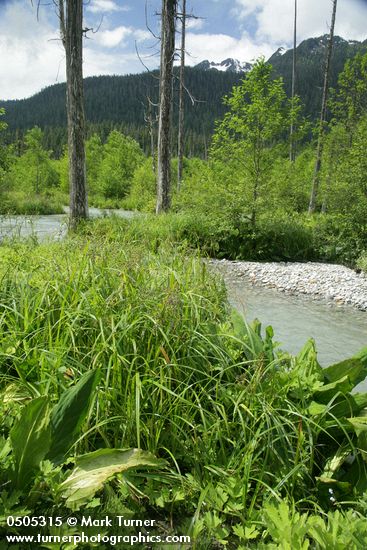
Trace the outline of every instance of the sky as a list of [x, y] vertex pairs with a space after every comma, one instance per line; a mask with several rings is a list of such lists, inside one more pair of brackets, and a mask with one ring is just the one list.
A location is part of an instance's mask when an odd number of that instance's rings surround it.
[[[262, 55], [267, 58], [280, 47], [292, 48], [294, 0], [187, 0], [189, 12], [197, 17], [189, 20], [187, 35], [187, 65], [194, 65], [205, 59], [218, 62], [229, 57], [250, 62]], [[58, 37], [58, 20], [56, 15], [55, 0], [41, 0], [37, 15], [37, 0], [17, 0], [0, 0], [0, 99], [12, 99], [28, 97], [45, 87], [65, 80], [65, 59], [62, 45]], [[159, 12], [162, 0], [85, 0], [84, 13], [84, 26], [92, 29], [84, 43], [84, 76], [135, 73], [157, 67], [159, 44], [148, 28], [155, 34], [159, 34]], [[319, 36], [328, 32], [331, 16], [332, 0], [298, 0], [299, 9], [298, 24], [298, 42], [313, 36]], [[367, 40], [367, 0], [338, 0], [336, 33], [347, 40]]]

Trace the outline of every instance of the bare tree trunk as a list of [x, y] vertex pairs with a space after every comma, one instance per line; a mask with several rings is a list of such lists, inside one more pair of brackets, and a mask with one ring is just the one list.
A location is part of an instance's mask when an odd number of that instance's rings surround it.
[[173, 65], [175, 46], [175, 32], [176, 0], [162, 0], [161, 60], [160, 67], [160, 84], [158, 138], [158, 163], [157, 186], [157, 195], [156, 214], [169, 210], [170, 204], [171, 171], [170, 160], [170, 129], [171, 123], [172, 89]]
[[181, 33], [182, 31], [181, 40], [181, 54], [180, 77], [179, 102], [179, 112], [178, 135], [178, 171], [177, 188], [179, 192], [181, 186], [183, 173], [184, 142], [184, 103], [185, 81], [185, 52], [186, 30], [186, 0], [182, 0], [182, 20]]
[[148, 107], [146, 111], [145, 110], [144, 118], [148, 128], [150, 140], [150, 147], [152, 162], [152, 166], [153, 172], [156, 172], [155, 146], [155, 137], [154, 124], [152, 108], [152, 103], [149, 97], [147, 95]]
[[[294, 21], [294, 34], [293, 51], [292, 74], [292, 82], [291, 101], [292, 109], [294, 108], [294, 104], [296, 84], [296, 68], [297, 54], [296, 50], [297, 44], [297, 0], [295, 0]], [[291, 124], [290, 129], [290, 161], [294, 163], [295, 157], [295, 150], [294, 129], [295, 131], [294, 124], [294, 116], [292, 112]]]
[[69, 163], [70, 197], [70, 228], [75, 229], [79, 222], [88, 217], [88, 204], [86, 180], [85, 153], [85, 127], [82, 58], [83, 24], [83, 0], [59, 0], [59, 11], [61, 35], [66, 54], [67, 98], [68, 141]]
[[149, 112], [148, 117], [149, 115], [150, 136], [150, 144], [152, 160], [152, 166], [154, 173], [156, 170], [155, 147], [154, 127], [152, 111], [152, 107], [150, 103], [149, 104]]
[[320, 117], [317, 149], [314, 173], [313, 182], [311, 192], [309, 207], [308, 211], [311, 215], [315, 212], [320, 182], [320, 173], [322, 162], [325, 128], [326, 123], [327, 103], [329, 87], [331, 61], [333, 46], [335, 24], [337, 4], [337, 0], [333, 0], [333, 7], [332, 18], [329, 37], [325, 69], [322, 102]]

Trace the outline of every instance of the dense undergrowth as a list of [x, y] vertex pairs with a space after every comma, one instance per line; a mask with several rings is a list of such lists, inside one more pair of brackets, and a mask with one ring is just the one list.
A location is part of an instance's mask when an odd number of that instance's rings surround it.
[[[350, 549], [366, 548], [366, 419], [367, 395], [350, 393], [367, 374], [367, 350], [350, 360], [324, 370], [319, 366], [313, 343], [309, 342], [296, 358], [277, 350], [270, 327], [261, 334], [258, 322], [249, 327], [227, 306], [224, 286], [184, 244], [175, 243], [146, 219], [131, 221], [105, 219], [86, 224], [79, 233], [59, 243], [11, 242], [0, 247], [0, 315], [1, 323], [0, 362], [1, 412], [0, 463], [0, 514], [3, 526], [5, 516], [29, 513], [62, 516], [79, 511], [97, 516], [115, 513], [156, 519], [158, 533], [181, 533], [192, 536], [192, 547], [198, 550], [215, 548]], [[91, 470], [97, 457], [106, 466], [96, 483], [85, 475], [82, 493], [74, 483], [78, 473]], [[3, 527], [2, 533], [22, 531]], [[141, 449], [126, 453], [120, 449]]]
[[11, 191], [11, 192], [2, 193], [0, 208], [0, 215], [39, 215], [62, 214], [64, 213], [63, 205], [67, 202], [67, 198], [63, 197], [61, 193], [53, 192], [38, 195], [34, 194], [29, 194], [22, 192]]

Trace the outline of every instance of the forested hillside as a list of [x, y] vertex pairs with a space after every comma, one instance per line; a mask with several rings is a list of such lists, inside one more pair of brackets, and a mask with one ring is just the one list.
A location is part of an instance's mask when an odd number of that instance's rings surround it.
[[[85, 104], [89, 135], [97, 132], [104, 142], [112, 128], [121, 130], [138, 140], [145, 152], [149, 152], [149, 132], [145, 120], [149, 96], [153, 103], [157, 103], [158, 86], [157, 73], [144, 73], [140, 74], [120, 76], [116, 75], [85, 78]], [[190, 156], [197, 155], [205, 157], [216, 120], [222, 118], [225, 111], [223, 99], [241, 79], [243, 75], [237, 73], [203, 69], [199, 68], [186, 68], [186, 86], [192, 96], [186, 95], [186, 154]], [[44, 147], [51, 150], [59, 157], [66, 142], [65, 84], [56, 84], [27, 99], [1, 102], [0, 106], [5, 108], [10, 142], [17, 136], [21, 137], [24, 131], [37, 125], [44, 130]], [[318, 115], [321, 96], [325, 51], [327, 35], [317, 38], [311, 38], [302, 42], [297, 49], [297, 91], [305, 106], [305, 114], [314, 120]], [[336, 36], [331, 75], [331, 87], [337, 86], [338, 75], [342, 70], [347, 59], [367, 50], [367, 42], [348, 41]], [[283, 76], [286, 93], [290, 96], [292, 60], [293, 50], [289, 50], [284, 53], [278, 50], [269, 60], [273, 67], [275, 76]], [[178, 83], [176, 78], [175, 87], [176, 91], [174, 105], [176, 121], [178, 100], [177, 93]], [[176, 135], [176, 123], [173, 130]]]
[[[148, 96], [155, 105], [158, 100], [158, 86], [157, 73], [144, 73], [136, 75], [91, 77], [85, 79], [85, 106], [90, 135], [96, 132], [105, 140], [112, 128], [124, 131], [139, 141], [145, 152], [149, 151], [149, 132], [144, 120], [148, 107]], [[186, 95], [187, 114], [186, 121], [187, 133], [186, 154], [203, 154], [213, 131], [215, 119], [223, 116], [225, 109], [221, 98], [230, 92], [233, 86], [239, 82], [241, 75], [232, 73], [210, 72], [187, 68], [186, 85], [192, 96]], [[2, 102], [0, 106], [5, 107], [11, 142], [17, 130], [21, 135], [25, 130], [37, 125], [45, 130], [45, 148], [53, 150], [58, 157], [66, 140], [65, 84], [56, 84], [45, 89], [30, 98], [22, 100]], [[177, 106], [177, 89], [178, 85], [176, 80], [176, 89], [175, 106]], [[156, 119], [156, 110], [153, 106], [153, 119]]]
[[[311, 38], [301, 42], [297, 49], [297, 80], [296, 91], [300, 96], [305, 106], [305, 113], [313, 118], [319, 116], [325, 59], [328, 36], [325, 35], [317, 38]], [[358, 53], [365, 53], [367, 50], [367, 40], [362, 42], [354, 41], [349, 41], [337, 36], [334, 41], [330, 78], [330, 84], [333, 88], [337, 86], [338, 76], [344, 68], [346, 60], [352, 58]], [[284, 80], [285, 90], [289, 97], [291, 90], [292, 64], [293, 50], [283, 51], [278, 50], [268, 61], [273, 66], [275, 77], [282, 76]]]

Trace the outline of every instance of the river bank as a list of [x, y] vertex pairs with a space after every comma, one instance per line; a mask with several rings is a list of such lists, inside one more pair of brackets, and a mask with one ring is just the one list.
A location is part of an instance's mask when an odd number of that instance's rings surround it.
[[363, 311], [367, 311], [367, 275], [363, 273], [358, 273], [351, 269], [341, 265], [316, 263], [299, 263], [269, 262], [263, 263], [255, 262], [220, 260], [210, 260], [210, 264], [214, 266], [224, 266], [235, 277], [246, 277], [253, 285], [260, 285], [294, 295], [309, 295], [316, 299], [322, 299], [331, 300], [341, 305], [351, 305]]

